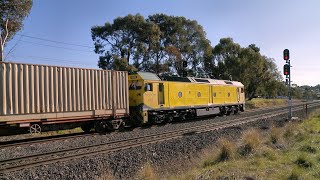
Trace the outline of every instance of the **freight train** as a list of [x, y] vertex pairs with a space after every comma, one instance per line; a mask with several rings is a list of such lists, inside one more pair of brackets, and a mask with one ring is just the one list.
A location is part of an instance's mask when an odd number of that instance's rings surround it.
[[139, 72], [130, 74], [124, 71], [105, 70], [41, 65], [17, 63], [0, 62], [0, 127], [12, 126], [29, 129], [30, 133], [38, 133], [47, 127], [56, 126], [79, 125], [86, 132], [94, 129], [98, 132], [103, 133], [110, 130], [115, 130], [127, 126], [138, 126], [143, 124], [169, 122], [177, 120], [182, 121], [188, 118], [207, 115], [228, 115], [245, 110], [245, 102], [244, 87], [242, 83], [235, 81], [210, 79], [206, 78], [163, 76], [148, 72]]

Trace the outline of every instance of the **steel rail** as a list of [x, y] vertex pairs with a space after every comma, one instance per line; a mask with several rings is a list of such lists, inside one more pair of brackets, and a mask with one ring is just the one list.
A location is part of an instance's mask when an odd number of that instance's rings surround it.
[[50, 142], [66, 140], [76, 138], [92, 136], [98, 134], [96, 133], [86, 133], [82, 132], [84, 133], [76, 133], [61, 135], [48, 136], [32, 138], [25, 139], [21, 139], [9, 141], [4, 141], [0, 142], [0, 149], [11, 147], [27, 145], [34, 144], [46, 143]]

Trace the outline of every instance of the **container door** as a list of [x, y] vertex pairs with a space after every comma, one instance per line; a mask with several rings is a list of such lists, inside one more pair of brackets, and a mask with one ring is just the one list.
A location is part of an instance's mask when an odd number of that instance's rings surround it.
[[164, 103], [164, 87], [163, 83], [159, 83], [158, 96], [158, 103], [161, 107]]

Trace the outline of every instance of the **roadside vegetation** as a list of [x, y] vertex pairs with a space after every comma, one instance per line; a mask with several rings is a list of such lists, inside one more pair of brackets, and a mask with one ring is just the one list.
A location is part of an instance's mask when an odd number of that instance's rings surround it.
[[194, 161], [194, 166], [180, 174], [176, 174], [166, 177], [156, 176], [154, 169], [147, 163], [146, 171], [139, 174], [138, 179], [169, 179], [173, 180], [180, 179], [266, 179], [286, 179], [290, 180], [297, 179], [320, 179], [320, 110], [308, 120], [301, 122], [292, 122], [288, 123], [283, 127], [273, 127], [267, 132], [261, 132], [255, 129], [251, 129], [243, 133], [241, 139], [236, 141], [225, 139], [220, 139], [216, 146], [205, 149]]
[[254, 98], [254, 99], [247, 101], [246, 102], [246, 109], [252, 109], [263, 108], [279, 106], [287, 105], [287, 99], [270, 99], [258, 98]]

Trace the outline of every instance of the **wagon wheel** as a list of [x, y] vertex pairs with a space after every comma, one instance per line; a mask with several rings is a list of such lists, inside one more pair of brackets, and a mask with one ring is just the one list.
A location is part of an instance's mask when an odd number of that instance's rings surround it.
[[31, 134], [40, 133], [41, 133], [41, 126], [38, 124], [33, 124], [31, 125], [29, 130]]
[[94, 123], [94, 125], [95, 131], [99, 133], [100, 134], [106, 134], [106, 130], [108, 126], [106, 122], [102, 121], [98, 121]]
[[93, 123], [85, 123], [81, 125], [81, 128], [84, 132], [89, 133], [93, 127], [94, 126]]

